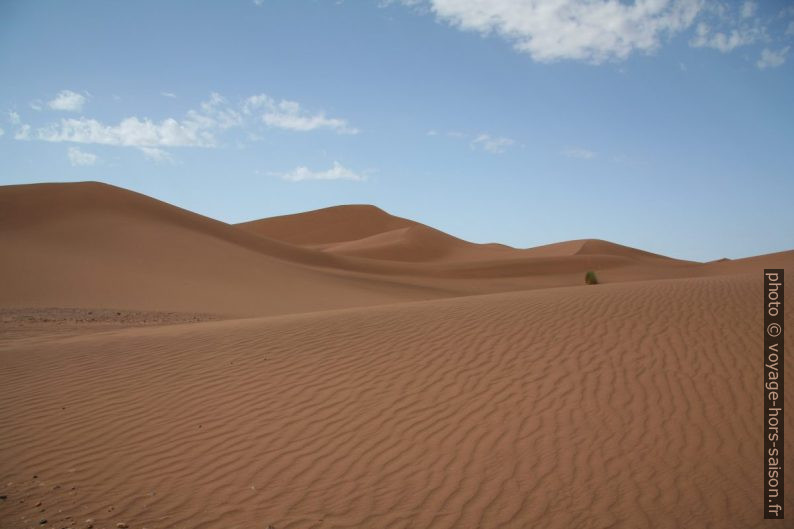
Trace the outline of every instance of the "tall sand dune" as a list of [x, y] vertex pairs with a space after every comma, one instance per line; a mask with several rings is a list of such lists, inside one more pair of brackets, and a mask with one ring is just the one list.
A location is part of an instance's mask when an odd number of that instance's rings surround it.
[[699, 276], [701, 263], [679, 260], [602, 240], [591, 239], [568, 241], [527, 249], [519, 249], [500, 244], [480, 244], [468, 242], [417, 222], [393, 216], [374, 206], [348, 205], [270, 218], [238, 224], [241, 229], [287, 243], [349, 259], [337, 261], [338, 265], [361, 271], [398, 276], [432, 277], [436, 280], [468, 279], [467, 285], [454, 284], [454, 288], [476, 292], [507, 290], [518, 288], [535, 288], [579, 284], [586, 270], [606, 271], [610, 281]]
[[258, 236], [225, 224], [129, 191], [99, 183], [0, 186], [0, 244], [4, 249], [0, 264], [0, 306], [46, 307], [67, 306], [210, 312], [239, 315], [285, 313], [384, 303], [395, 300], [424, 299], [447, 295], [432, 287], [421, 287], [380, 277], [354, 275], [342, 269], [332, 256]]
[[390, 261], [426, 262], [444, 259], [491, 258], [509, 253], [513, 249], [503, 245], [470, 243], [420, 223], [392, 215], [374, 206], [368, 205], [347, 205], [332, 207], [296, 214], [268, 218], [236, 225], [242, 229], [280, 241], [322, 250], [329, 253]]
[[68, 307], [211, 313], [226, 315], [272, 315], [464, 295], [581, 284], [584, 271], [594, 269], [608, 282], [703, 275], [702, 264], [671, 259], [603, 241], [572, 241], [524, 251], [497, 244], [473, 244], [413, 221], [394, 217], [373, 206], [343, 206], [232, 226], [117, 187], [92, 182], [84, 183], [0, 186], [0, 243], [5, 250], [0, 261], [0, 307]]
[[358, 204], [330, 207], [301, 213], [278, 216], [237, 224], [242, 229], [273, 239], [299, 245], [322, 245], [360, 239], [392, 230], [421, 225], [413, 221], [391, 215], [374, 206]]

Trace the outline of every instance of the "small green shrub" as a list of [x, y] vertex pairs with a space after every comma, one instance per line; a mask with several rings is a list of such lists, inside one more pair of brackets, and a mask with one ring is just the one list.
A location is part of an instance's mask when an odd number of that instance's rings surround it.
[[594, 271], [587, 271], [585, 277], [585, 283], [589, 285], [595, 285], [599, 283], [596, 275]]

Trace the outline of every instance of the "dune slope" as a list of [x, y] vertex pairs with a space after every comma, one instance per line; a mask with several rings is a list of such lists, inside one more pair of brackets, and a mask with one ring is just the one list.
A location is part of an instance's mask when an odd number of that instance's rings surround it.
[[361, 204], [337, 206], [295, 214], [278, 216], [237, 224], [242, 229], [273, 239], [299, 245], [322, 245], [360, 239], [395, 229], [416, 226], [420, 223], [391, 215], [374, 206]]
[[238, 224], [238, 228], [284, 242], [321, 250], [327, 253], [387, 261], [424, 262], [446, 259], [464, 259], [476, 257], [487, 259], [509, 254], [513, 249], [502, 245], [470, 243], [418, 222], [394, 216], [374, 206], [368, 205], [343, 205], [301, 213], [274, 217]]
[[245, 316], [283, 314], [475, 294], [578, 285], [587, 270], [596, 270], [601, 281], [614, 282], [738, 273], [762, 268], [761, 263], [793, 263], [794, 251], [749, 259], [705, 264], [682, 261], [599, 240], [571, 241], [523, 250], [496, 244], [473, 244], [418, 223], [392, 216], [373, 206], [342, 206], [237, 225], [223, 223], [121, 188], [90, 182], [83, 183], [0, 186], [0, 245], [5, 249], [0, 260], [0, 308], [54, 308], [111, 309]]
[[172, 527], [381, 528], [647, 527], [652, 528], [766, 528], [761, 516], [761, 427], [758, 377], [761, 348], [760, 276], [755, 274], [542, 290], [277, 317], [125, 330], [64, 339], [0, 344], [0, 382], [5, 392], [0, 414], [0, 493], [9, 496], [1, 511], [0, 526], [29, 527], [46, 517], [52, 527], [92, 518], [96, 527]]
[[0, 307], [90, 307], [207, 312], [238, 315], [287, 313], [438, 297], [447, 294], [431, 286], [421, 287], [343, 270], [330, 255], [264, 238], [130, 191], [98, 183], [49, 184], [0, 187], [0, 245], [5, 249], [0, 264]]

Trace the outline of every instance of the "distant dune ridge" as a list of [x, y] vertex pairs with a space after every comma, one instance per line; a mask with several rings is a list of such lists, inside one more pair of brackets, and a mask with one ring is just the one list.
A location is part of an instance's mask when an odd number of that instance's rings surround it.
[[[117, 187], [94, 182], [84, 183], [0, 186], [0, 244], [6, 250], [0, 264], [0, 307], [113, 307], [140, 310], [165, 310], [252, 316], [282, 314], [414, 300], [582, 284], [585, 271], [595, 269], [604, 282], [699, 276], [743, 270], [743, 260], [705, 264], [681, 261], [600, 240], [571, 241], [523, 250], [496, 244], [472, 244], [419, 223], [391, 215], [373, 206], [341, 206], [233, 225], [226, 224]], [[792, 251], [767, 258], [790, 263]]]
[[[98, 183], [0, 186], [0, 447], [0, 527], [189, 528], [609, 528], [734, 528], [784, 526], [762, 520], [760, 373], [762, 268], [794, 268], [794, 251], [706, 263], [679, 260], [600, 240], [569, 241], [528, 249], [468, 242], [369, 205], [344, 206], [229, 225], [120, 188]], [[786, 510], [794, 514], [793, 488], [788, 472]], [[600, 285], [584, 285], [587, 270], [596, 271]], [[792, 455], [792, 432], [787, 432], [786, 450]]]

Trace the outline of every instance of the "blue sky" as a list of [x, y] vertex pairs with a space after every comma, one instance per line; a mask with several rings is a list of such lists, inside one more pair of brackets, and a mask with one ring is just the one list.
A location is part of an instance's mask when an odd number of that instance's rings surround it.
[[576, 238], [601, 238], [681, 258], [700, 260], [746, 256], [794, 248], [794, 8], [787, 2], [703, 2], [699, 0], [650, 0], [642, 2], [566, 0], [550, 4], [547, 0], [264, 1], [239, 0], [226, 2], [6, 1], [0, 7], [0, 184], [97, 180], [129, 188], [217, 219], [235, 222], [347, 203], [370, 203], [475, 242], [502, 242], [521, 248]]

